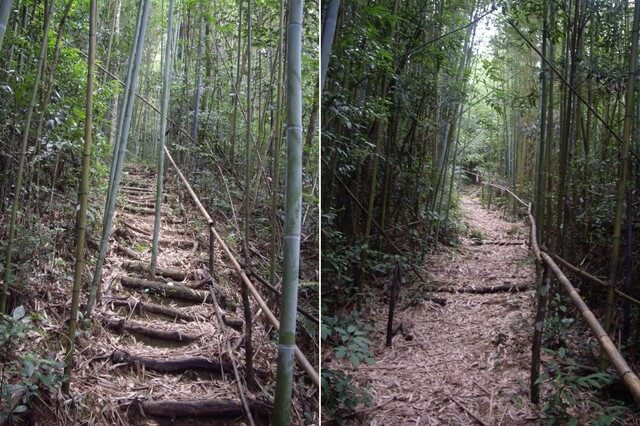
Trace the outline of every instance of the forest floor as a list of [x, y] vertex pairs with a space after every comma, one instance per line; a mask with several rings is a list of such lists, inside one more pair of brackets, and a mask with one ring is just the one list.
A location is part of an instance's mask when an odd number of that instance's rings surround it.
[[[367, 424], [421, 424], [425, 425], [482, 423], [495, 425], [535, 423], [537, 416], [528, 401], [529, 389], [530, 346], [529, 337], [533, 315], [535, 288], [535, 272], [526, 241], [527, 229], [524, 224], [505, 220], [500, 213], [482, 208], [478, 199], [466, 192], [461, 199], [462, 213], [469, 229], [454, 249], [443, 248], [440, 253], [430, 256], [423, 269], [437, 289], [448, 288], [449, 292], [434, 292], [448, 300], [446, 306], [425, 302], [402, 311], [403, 301], [399, 303], [398, 321], [410, 327], [414, 339], [408, 342], [397, 336], [391, 349], [384, 348], [387, 306], [380, 305], [374, 317], [382, 319], [376, 324], [380, 344], [375, 348], [376, 365], [359, 367], [355, 375], [358, 381], [369, 386], [373, 399], [372, 409], [367, 410]], [[491, 287], [497, 285], [518, 286], [529, 285], [528, 290], [482, 294], [462, 293], [455, 290]]]
[[[88, 424], [163, 424], [177, 414], [166, 401], [218, 400], [221, 417], [231, 421], [243, 417], [239, 395], [226, 346], [230, 347], [244, 381], [243, 324], [236, 272], [224, 263], [220, 248], [216, 252], [212, 283], [208, 268], [208, 236], [203, 221], [197, 218], [195, 209], [181, 204], [177, 195], [181, 190], [174, 181], [166, 185], [162, 208], [163, 212], [157, 268], [172, 270], [173, 276], [151, 278], [143, 268], [149, 266], [154, 217], [155, 173], [139, 167], [129, 167], [122, 184], [109, 256], [106, 260], [103, 275], [102, 302], [95, 308], [93, 333], [82, 332], [76, 349], [75, 368], [71, 383], [77, 405]], [[260, 382], [269, 384], [276, 361], [276, 353], [270, 343], [270, 330], [262, 325], [256, 304], [253, 310], [256, 317], [253, 324], [254, 364]], [[225, 324], [236, 324], [236, 328], [219, 326], [210, 292], [217, 293], [217, 303], [223, 305], [226, 298]], [[256, 402], [256, 411], [261, 411], [262, 392], [245, 392], [248, 398]], [[221, 424], [208, 417], [198, 421], [188, 420], [185, 424]], [[172, 294], [173, 289], [185, 290], [188, 297]], [[169, 309], [163, 314], [152, 312], [154, 307]], [[155, 289], [143, 280], [151, 280], [157, 283]]]

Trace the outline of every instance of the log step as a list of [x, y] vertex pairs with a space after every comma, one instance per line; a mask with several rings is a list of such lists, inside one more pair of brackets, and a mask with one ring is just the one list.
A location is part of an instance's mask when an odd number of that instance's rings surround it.
[[[208, 292], [198, 291], [179, 285], [171, 285], [161, 282], [153, 281], [131, 277], [122, 277], [121, 282], [124, 287], [140, 290], [148, 290], [153, 293], [164, 297], [169, 297], [199, 303], [208, 302], [212, 302], [211, 296]], [[215, 289], [221, 306], [225, 307], [226, 303], [227, 295], [220, 293]]]
[[131, 213], [136, 213], [150, 215], [155, 215], [155, 209], [143, 208], [127, 205], [125, 205], [123, 209]]
[[127, 205], [129, 205], [133, 207], [139, 207], [155, 209], [155, 203], [154, 201], [144, 200], [140, 200], [128, 198], [126, 201]]
[[[150, 273], [150, 266], [144, 262], [124, 261], [121, 266], [126, 270], [130, 272], [145, 273]], [[186, 273], [182, 271], [173, 269], [156, 268], [156, 275], [172, 279], [178, 281], [183, 281], [186, 277]]]
[[149, 327], [139, 323], [134, 323], [123, 320], [125, 319], [106, 318], [102, 321], [105, 327], [118, 333], [122, 333], [126, 332], [132, 334], [137, 334], [157, 339], [175, 342], [187, 343], [199, 340], [200, 336], [195, 335], [179, 331], [180, 330], [165, 330]]
[[121, 186], [120, 188], [122, 191], [129, 192], [153, 193], [155, 193], [156, 189], [151, 187], [147, 187], [127, 186]]
[[432, 291], [437, 292], [462, 293], [483, 294], [498, 293], [502, 292], [513, 293], [531, 290], [535, 290], [535, 287], [531, 287], [531, 283], [522, 283], [518, 284], [506, 283], [505, 284], [483, 287], [466, 287], [459, 288], [445, 287], [437, 288]]
[[174, 373], [183, 372], [191, 370], [204, 370], [216, 374], [216, 376], [221, 377], [223, 372], [229, 375], [233, 375], [233, 365], [229, 362], [203, 357], [188, 357], [172, 359], [162, 359], [132, 355], [125, 351], [115, 350], [111, 356], [111, 361], [115, 364], [125, 364], [131, 366], [142, 366], [147, 370], [155, 371], [161, 373]]
[[[149, 416], [173, 418], [174, 417], [199, 417], [222, 418], [227, 419], [241, 417], [245, 415], [243, 405], [240, 400], [224, 399], [216, 399], [192, 400], [174, 400], [136, 401], [132, 402], [132, 406], [138, 404], [144, 414]], [[247, 403], [251, 412], [252, 417], [267, 418], [271, 416], [272, 407], [260, 401], [248, 398]], [[264, 424], [269, 424], [267, 420]]]
[[138, 301], [131, 299], [126, 300], [110, 300], [107, 302], [117, 306], [127, 307], [131, 311], [138, 313], [146, 312], [161, 315], [169, 318], [173, 320], [181, 320], [191, 322], [196, 321], [196, 318], [192, 315], [182, 312], [181, 310], [168, 307], [162, 305]]

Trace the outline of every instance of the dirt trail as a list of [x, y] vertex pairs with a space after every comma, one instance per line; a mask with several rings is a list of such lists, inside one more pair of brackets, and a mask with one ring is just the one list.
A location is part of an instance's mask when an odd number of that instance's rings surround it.
[[[225, 322], [237, 328], [226, 327], [227, 339], [218, 325], [211, 297], [208, 266], [208, 238], [193, 212], [179, 204], [177, 183], [169, 181], [164, 195], [158, 264], [158, 268], [175, 270], [170, 276], [152, 278], [142, 269], [134, 270], [130, 264], [149, 265], [154, 216], [155, 174], [140, 167], [129, 167], [121, 186], [110, 251], [103, 273], [102, 303], [96, 307], [95, 317], [102, 328], [94, 326], [93, 335], [81, 339], [77, 370], [73, 385], [88, 399], [86, 407], [93, 407], [94, 417], [86, 420], [91, 424], [163, 424], [160, 417], [152, 417], [153, 412], [160, 412], [165, 416], [178, 413], [164, 402], [157, 406], [135, 406], [134, 401], [198, 400], [196, 404], [213, 399], [221, 401], [218, 411], [227, 415], [214, 416], [219, 420], [229, 421], [243, 417], [236, 383], [228, 355], [223, 355], [225, 343], [229, 342], [243, 378], [244, 356], [241, 331], [243, 325], [240, 309], [233, 313], [235, 301], [240, 300], [233, 271], [221, 262], [221, 254], [217, 252], [214, 279], [218, 302], [228, 301]], [[267, 331], [255, 321], [254, 326], [254, 365], [257, 371], [268, 372], [275, 361], [272, 351], [264, 344], [269, 338]], [[146, 288], [131, 287], [143, 279], [158, 282], [155, 289], [142, 282]], [[190, 420], [185, 424], [214, 424], [210, 417], [198, 421]], [[247, 391], [247, 398], [257, 401], [258, 395]], [[254, 413], [265, 408], [256, 401]], [[176, 290], [189, 296], [173, 294]], [[172, 365], [162, 364], [166, 361], [174, 361]], [[143, 411], [148, 417], [139, 419]], [[188, 288], [198, 284], [202, 285], [194, 289]]]
[[[535, 424], [535, 416], [528, 401], [530, 354], [529, 336], [532, 324], [535, 289], [535, 272], [525, 240], [528, 232], [525, 224], [506, 221], [499, 212], [485, 210], [480, 204], [476, 194], [465, 193], [460, 205], [469, 230], [456, 248], [429, 257], [424, 269], [435, 287], [466, 289], [502, 285], [529, 286], [530, 290], [482, 294], [437, 292], [433, 295], [446, 297], [448, 301], [445, 307], [425, 302], [401, 312], [407, 301], [406, 291], [399, 305], [400, 312], [397, 318], [412, 326], [414, 341], [406, 341], [399, 335], [395, 337], [392, 350], [383, 348], [387, 314], [386, 307], [380, 306], [375, 316], [378, 320], [376, 342], [382, 342], [375, 350], [376, 365], [359, 367], [354, 376], [360, 383], [369, 383], [373, 399], [373, 407], [366, 411], [366, 423], [374, 425], [393, 424], [411, 424], [434, 425], [445, 424], [468, 425], [475, 424], [508, 425]], [[478, 244], [481, 240], [489, 244]]]

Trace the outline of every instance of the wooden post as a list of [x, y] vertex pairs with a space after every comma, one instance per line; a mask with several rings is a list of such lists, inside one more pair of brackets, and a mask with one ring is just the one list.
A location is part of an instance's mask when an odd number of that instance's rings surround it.
[[393, 335], [393, 321], [394, 311], [397, 299], [402, 278], [402, 269], [399, 260], [396, 264], [394, 271], [391, 288], [390, 298], [388, 316], [387, 333], [386, 340], [386, 347], [391, 347], [392, 343]]
[[540, 376], [540, 367], [542, 343], [544, 324], [546, 314], [548, 297], [550, 290], [550, 275], [548, 266], [543, 262], [543, 270], [542, 279], [537, 290], [537, 308], [536, 319], [534, 325], [534, 332], [532, 348], [531, 381], [530, 385], [531, 403], [539, 403], [539, 385], [538, 380]]
[[214, 272], [214, 248], [215, 238], [213, 232], [211, 231], [211, 227], [209, 227], [209, 272], [212, 278], [216, 279]]
[[240, 278], [240, 282], [242, 293], [243, 309], [244, 313], [245, 331], [244, 343], [245, 351], [245, 375], [247, 388], [251, 390], [256, 390], [257, 386], [255, 379], [253, 364], [252, 328], [252, 315], [249, 297], [249, 291], [245, 282]]

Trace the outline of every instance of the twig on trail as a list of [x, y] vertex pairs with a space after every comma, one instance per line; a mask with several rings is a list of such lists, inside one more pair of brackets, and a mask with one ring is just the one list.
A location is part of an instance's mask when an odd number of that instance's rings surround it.
[[452, 400], [454, 402], [468, 414], [478, 422], [484, 426], [488, 426], [488, 423], [487, 423], [477, 414], [470, 409], [461, 401], [457, 398], [451, 395], [448, 395], [448, 398]]

